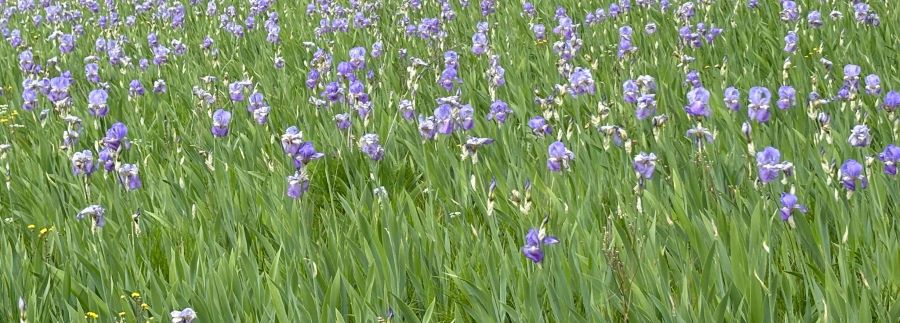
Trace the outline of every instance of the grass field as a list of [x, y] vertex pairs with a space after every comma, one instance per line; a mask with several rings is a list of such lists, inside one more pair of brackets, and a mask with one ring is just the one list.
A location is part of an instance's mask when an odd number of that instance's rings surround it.
[[0, 43], [0, 167], [0, 321], [59, 322], [375, 322], [897, 322], [900, 318], [900, 187], [895, 177], [900, 123], [897, 113], [900, 85], [900, 13], [893, 0], [843, 1], [679, 1], [533, 1], [533, 10], [519, 1], [398, 0], [100, 1], [0, 1], [4, 41]]

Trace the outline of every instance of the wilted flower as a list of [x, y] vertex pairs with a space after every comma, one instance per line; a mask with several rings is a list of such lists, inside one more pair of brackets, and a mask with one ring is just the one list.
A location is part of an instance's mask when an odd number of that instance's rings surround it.
[[128, 191], [132, 191], [137, 189], [141, 187], [142, 183], [140, 178], [138, 175], [138, 169], [137, 165], [133, 164], [125, 164], [121, 166], [118, 172], [120, 181], [126, 189]]
[[556, 141], [549, 146], [548, 153], [547, 167], [550, 171], [557, 172], [569, 168], [569, 164], [575, 157], [573, 152], [567, 149], [565, 145], [561, 141]]
[[76, 214], [76, 220], [83, 220], [86, 216], [90, 216], [92, 220], [92, 224], [93, 228], [97, 229], [102, 228], [105, 224], [105, 209], [99, 205], [90, 205]]
[[702, 146], [704, 139], [708, 143], [712, 143], [714, 139], [713, 133], [708, 129], [699, 125], [695, 127], [690, 129], [686, 133], [686, 137], [691, 138], [694, 143]]
[[[172, 318], [172, 323], [192, 323], [196, 320], [197, 316], [194, 310], [190, 308], [186, 308], [180, 311], [178, 310], [173, 311], [169, 314]], [[214, 3], [211, 0], [210, 3]]]
[[885, 148], [883, 152], [879, 154], [878, 159], [884, 163], [884, 172], [885, 174], [893, 176], [897, 174], [897, 163], [900, 162], [900, 147], [890, 144]]
[[853, 146], [856, 147], [865, 147], [869, 145], [871, 141], [871, 137], [869, 129], [866, 125], [857, 125], [851, 130], [851, 134], [847, 141]]
[[783, 221], [788, 221], [792, 215], [792, 211], [796, 210], [802, 213], [808, 212], [806, 207], [798, 203], [798, 200], [796, 196], [790, 193], [784, 192], [781, 196], [780, 200], [783, 208], [780, 208], [781, 217]]
[[857, 181], [859, 184], [859, 189], [865, 189], [868, 185], [868, 179], [864, 174], [864, 170], [863, 166], [855, 160], [849, 159], [842, 164], [839, 171], [840, 180], [845, 188], [850, 191], [857, 191]]
[[227, 135], [229, 130], [229, 124], [231, 120], [231, 112], [221, 109], [217, 109], [213, 114], [213, 124], [211, 130], [213, 136], [218, 137], [223, 137]]
[[559, 240], [555, 237], [546, 235], [543, 228], [538, 229], [536, 228], [531, 228], [526, 235], [525, 240], [525, 244], [521, 249], [526, 258], [527, 258], [533, 262], [539, 264], [544, 260], [544, 253], [542, 249], [543, 245], [551, 245], [559, 243]]
[[750, 119], [762, 123], [769, 121], [770, 117], [769, 106], [771, 98], [771, 93], [767, 88], [761, 87], [754, 87], [750, 89], [748, 97], [749, 101], [748, 110], [748, 115]]
[[384, 154], [384, 149], [380, 144], [378, 136], [375, 134], [365, 134], [359, 141], [359, 145], [363, 153], [367, 154], [371, 159], [377, 161], [382, 159]]

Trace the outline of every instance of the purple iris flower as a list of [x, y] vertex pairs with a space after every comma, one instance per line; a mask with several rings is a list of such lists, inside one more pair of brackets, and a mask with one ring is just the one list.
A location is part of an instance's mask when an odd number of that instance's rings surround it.
[[784, 39], [785, 44], [784, 51], [792, 54], [796, 52], [798, 47], [799, 37], [795, 31], [789, 31]]
[[814, 28], [818, 28], [822, 26], [823, 22], [822, 17], [820, 12], [813, 10], [815, 11], [810, 11], [808, 15], [807, 16], [807, 20], [810, 27]]
[[781, 8], [782, 6], [781, 15], [781, 20], [787, 22], [792, 22], [798, 20], [800, 15], [800, 10], [797, 4], [794, 1], [786, 0], [781, 2]]
[[402, 117], [407, 121], [412, 120], [415, 116], [415, 112], [412, 101], [404, 99], [399, 102], [398, 106], [398, 110], [400, 111]]
[[295, 174], [287, 177], [287, 182], [288, 186], [286, 194], [289, 197], [293, 199], [298, 199], [304, 195], [304, 193], [308, 191], [309, 187], [309, 178], [305, 173], [301, 172], [296, 172]]
[[847, 141], [853, 146], [856, 147], [865, 147], [869, 145], [871, 141], [871, 136], [869, 128], [865, 125], [857, 125], [851, 130], [851, 134]]
[[465, 151], [468, 155], [474, 155], [480, 147], [493, 143], [495, 139], [489, 138], [469, 137], [464, 145]]
[[350, 119], [350, 115], [346, 113], [342, 113], [344, 114], [338, 114], [333, 117], [333, 121], [334, 120], [336, 125], [339, 130], [344, 130], [348, 129], [351, 125]]
[[767, 88], [761, 87], [754, 87], [750, 89], [748, 97], [749, 101], [748, 110], [748, 115], [750, 119], [762, 123], [769, 121], [770, 117], [769, 107], [770, 108], [771, 93]]
[[97, 64], [95, 63], [90, 63], [86, 65], [85, 66], [85, 74], [87, 79], [92, 83], [99, 83], [100, 81], [99, 72], [99, 68]]
[[99, 205], [90, 205], [79, 212], [75, 215], [76, 220], [81, 220], [88, 216], [91, 218], [93, 227], [96, 228], [102, 228], [105, 224], [105, 209]]
[[282, 146], [285, 154], [292, 155], [297, 154], [303, 141], [303, 134], [296, 126], [292, 126], [287, 128], [281, 139]]
[[360, 138], [359, 143], [360, 149], [373, 160], [378, 161], [382, 159], [384, 155], [384, 150], [380, 143], [377, 134], [366, 134]]
[[140, 178], [138, 174], [138, 167], [134, 164], [125, 164], [121, 166], [118, 172], [120, 181], [127, 191], [132, 191], [142, 187], [142, 183]]
[[[863, 165], [852, 159], [849, 159], [843, 163], [839, 171], [841, 181], [845, 189], [856, 192], [857, 188], [864, 189], [868, 186], [868, 180], [864, 173]], [[858, 182], [859, 188], [857, 185]]]
[[895, 176], [897, 173], [897, 163], [900, 162], [900, 147], [890, 144], [885, 148], [883, 152], [879, 154], [878, 159], [884, 163], [884, 173], [891, 176]]
[[644, 94], [639, 97], [637, 101], [636, 118], [639, 120], [643, 120], [650, 117], [654, 116], [656, 112], [657, 105], [654, 94]]
[[724, 92], [724, 101], [727, 108], [733, 111], [739, 111], [741, 107], [740, 102], [740, 91], [734, 87], [728, 87]]
[[488, 43], [487, 35], [482, 32], [476, 32], [472, 38], [472, 43], [473, 43], [471, 51], [476, 55], [482, 55], [487, 51]]
[[576, 67], [570, 75], [568, 80], [573, 96], [578, 96], [586, 94], [594, 95], [596, 88], [595, 83], [589, 69], [581, 67]]
[[625, 103], [636, 103], [639, 93], [639, 88], [637, 83], [633, 80], [629, 79], [624, 82], [623, 87], [623, 95]]
[[546, 27], [542, 24], [536, 24], [532, 26], [532, 30], [537, 41], [544, 41], [546, 38]]
[[900, 92], [893, 91], [889, 91], [884, 97], [882, 106], [886, 111], [891, 112], [895, 112], [899, 106], [900, 108]]
[[430, 140], [434, 138], [437, 132], [436, 125], [433, 117], [429, 117], [419, 116], [418, 121], [418, 127], [420, 135], [424, 140]]
[[559, 241], [556, 237], [545, 235], [543, 229], [531, 228], [526, 235], [525, 240], [525, 244], [521, 250], [526, 258], [539, 265], [544, 259], [543, 245], [551, 245], [559, 243]]
[[866, 93], [870, 95], [877, 95], [881, 93], [881, 83], [879, 75], [874, 74], [870, 74], [865, 77], [865, 85]]
[[100, 117], [105, 117], [108, 112], [108, 108], [107, 104], [108, 94], [105, 89], [97, 89], [91, 91], [88, 96], [88, 104], [89, 114], [93, 116]]
[[547, 162], [547, 167], [550, 171], [557, 172], [569, 168], [569, 164], [575, 157], [573, 152], [567, 149], [565, 145], [561, 141], [556, 141], [549, 146], [548, 151], [549, 156]]
[[790, 193], [784, 192], [781, 196], [780, 200], [783, 208], [780, 208], [781, 217], [783, 221], [788, 221], [791, 217], [794, 210], [796, 210], [802, 213], [807, 213], [807, 208], [803, 205], [799, 204], [796, 196]]
[[228, 134], [229, 130], [229, 125], [232, 116], [230, 112], [222, 109], [217, 109], [213, 114], [213, 122], [211, 130], [213, 136], [218, 137], [224, 137]]
[[655, 170], [657, 158], [655, 154], [651, 153], [646, 153], [642, 152], [634, 157], [633, 164], [633, 168], [634, 170], [642, 180], [647, 179], [647, 180], [652, 179], [653, 174]]
[[695, 117], [709, 117], [712, 111], [709, 106], [709, 91], [702, 87], [696, 87], [687, 93], [688, 104], [684, 108], [685, 112], [690, 116]]
[[781, 155], [779, 151], [772, 147], [767, 147], [762, 151], [757, 153], [756, 157], [758, 170], [759, 174], [759, 178], [762, 183], [768, 183], [777, 179], [779, 175], [783, 172], [788, 176], [792, 175], [793, 165], [789, 162], [781, 162]]
[[129, 89], [129, 94], [133, 97], [143, 96], [145, 94], [145, 90], [143, 86], [140, 81], [135, 79], [130, 82]]
[[299, 145], [299, 147], [294, 155], [294, 162], [295, 168], [300, 169], [311, 162], [311, 161], [321, 159], [326, 155], [315, 150], [313, 143], [309, 142], [304, 142]]
[[351, 66], [356, 70], [360, 70], [365, 69], [366, 53], [366, 49], [363, 47], [356, 47], [349, 50], [350, 62]]
[[779, 99], [775, 102], [779, 109], [784, 110], [788, 109], [796, 105], [796, 91], [793, 87], [789, 86], [781, 86], [778, 91]]
[[83, 151], [74, 153], [72, 159], [72, 170], [74, 175], [78, 176], [82, 175], [86, 176], [90, 176], [96, 169], [94, 162], [93, 156], [92, 152], [88, 150]]
[[230, 83], [228, 87], [229, 95], [230, 99], [235, 102], [239, 102], [244, 100], [244, 96], [243, 91], [245, 87], [244, 82], [234, 82]]
[[107, 130], [106, 135], [102, 140], [104, 146], [114, 151], [118, 151], [120, 147], [124, 149], [130, 149], [130, 144], [127, 138], [128, 130], [127, 126], [121, 122], [116, 122]]
[[491, 109], [487, 117], [488, 120], [493, 120], [500, 124], [505, 123], [507, 116], [512, 112], [509, 107], [506, 103], [500, 100], [496, 100], [491, 104], [490, 109]]
[[115, 152], [108, 148], [103, 148], [98, 155], [98, 162], [101, 164], [105, 171], [109, 172], [115, 170]]

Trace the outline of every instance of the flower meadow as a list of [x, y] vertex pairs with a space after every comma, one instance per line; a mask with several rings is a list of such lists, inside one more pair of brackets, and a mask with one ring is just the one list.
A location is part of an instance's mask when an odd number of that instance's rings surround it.
[[416, 0], [0, 0], [0, 171], [0, 321], [7, 322], [655, 322], [897, 322], [900, 318], [900, 183], [897, 178], [900, 132], [900, 12], [893, 1], [659, 0], [582, 1]]

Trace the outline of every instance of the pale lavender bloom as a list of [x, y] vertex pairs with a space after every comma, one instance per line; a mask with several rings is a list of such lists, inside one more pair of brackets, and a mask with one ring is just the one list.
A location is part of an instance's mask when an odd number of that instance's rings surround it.
[[542, 116], [537, 116], [532, 118], [528, 122], [528, 126], [532, 129], [532, 133], [536, 135], [541, 137], [552, 134], [553, 130], [552, 128]]
[[762, 123], [769, 121], [770, 117], [769, 107], [770, 108], [771, 93], [767, 88], [761, 87], [754, 87], [750, 89], [748, 97], [750, 102], [748, 106], [748, 115], [750, 119]]
[[796, 210], [802, 213], [807, 213], [807, 209], [804, 205], [799, 204], [796, 196], [790, 193], [784, 192], [781, 196], [780, 200], [783, 208], [780, 208], [781, 217], [783, 221], [788, 221], [792, 215], [792, 211]]
[[594, 80], [589, 70], [582, 67], [576, 67], [570, 75], [568, 80], [573, 96], [578, 96], [586, 94], [594, 95], [596, 89]]
[[326, 156], [322, 153], [318, 152], [314, 147], [313, 143], [309, 142], [302, 142], [296, 152], [293, 156], [294, 164], [297, 169], [301, 169], [312, 161], [320, 159]]
[[107, 104], [108, 94], [105, 89], [97, 89], [91, 91], [88, 96], [88, 106], [89, 114], [93, 116], [100, 117], [105, 117], [108, 112], [108, 108]]
[[145, 94], [145, 90], [143, 86], [140, 81], [135, 79], [130, 82], [129, 94], [133, 97], [142, 96]]
[[851, 130], [851, 134], [847, 141], [853, 146], [856, 147], [865, 147], [869, 145], [871, 141], [871, 137], [869, 128], [865, 125], [857, 125]]
[[823, 22], [822, 17], [820, 12], [815, 10], [810, 12], [807, 16], [807, 20], [810, 27], [814, 28], [818, 28], [822, 26]]
[[[192, 323], [196, 320], [197, 316], [194, 310], [190, 308], [186, 308], [182, 310], [176, 310], [171, 312], [170, 315], [172, 319], [172, 323]], [[208, 2], [214, 5], [213, 1]]]
[[870, 74], [865, 77], [865, 83], [866, 93], [870, 95], [877, 95], [881, 93], [881, 84], [880, 77], [875, 74]]
[[733, 87], [728, 87], [724, 92], [724, 101], [727, 108], [733, 111], [739, 111], [741, 107], [740, 102], [740, 92], [737, 88]]
[[94, 228], [102, 228], [105, 224], [105, 209], [99, 205], [90, 205], [79, 212], [75, 216], [76, 220], [81, 220], [90, 215]]
[[655, 170], [657, 158], [655, 154], [651, 153], [646, 153], [642, 152], [634, 157], [633, 164], [633, 168], [640, 178], [642, 184], [644, 179], [652, 179], [653, 174]]
[[469, 137], [466, 142], [464, 146], [466, 152], [470, 155], [474, 155], [481, 146], [489, 145], [494, 142], [494, 139], [488, 138], [473, 137]]
[[233, 82], [229, 84], [228, 88], [230, 99], [235, 102], [239, 102], [244, 100], [244, 96], [243, 91], [246, 85], [242, 82]]
[[266, 124], [268, 120], [268, 117], [271, 107], [267, 105], [266, 105], [254, 110], [252, 113], [252, 115], [257, 124], [262, 125]]
[[868, 186], [868, 180], [864, 173], [863, 165], [852, 159], [849, 159], [842, 164], [839, 171], [841, 181], [845, 189], [856, 192], [857, 188], [864, 189]]
[[684, 108], [685, 112], [690, 116], [695, 117], [709, 117], [712, 111], [709, 106], [709, 91], [702, 87], [696, 87], [687, 93], [688, 104]]
[[796, 32], [792, 31], [789, 31], [787, 35], [785, 36], [784, 41], [785, 42], [784, 51], [792, 54], [796, 52], [798, 47], [799, 37]]
[[418, 121], [418, 126], [419, 132], [421, 137], [426, 140], [430, 140], [434, 138], [437, 132], [434, 117], [427, 117], [419, 116]]
[[90, 150], [86, 150], [74, 153], [72, 159], [72, 168], [73, 174], [77, 176], [81, 175], [90, 176], [96, 169], [94, 164], [93, 155]]
[[623, 95], [625, 103], [636, 103], [638, 98], [639, 92], [639, 88], [637, 83], [633, 80], [628, 80], [624, 81], [623, 88]]
[[334, 122], [335, 121], [336, 125], [339, 130], [347, 130], [351, 125], [350, 119], [350, 115], [346, 113], [342, 113], [344, 114], [338, 114], [333, 117]]
[[686, 133], [686, 137], [691, 138], [694, 143], [698, 145], [703, 145], [704, 139], [708, 143], [712, 143], [714, 139], [713, 133], [708, 129], [698, 125], [696, 127], [689, 129]]
[[885, 148], [883, 152], [879, 154], [878, 159], [884, 163], [884, 173], [891, 176], [895, 176], [897, 173], [897, 163], [900, 162], [900, 147], [890, 144]]
[[791, 22], [796, 21], [799, 17], [800, 13], [800, 9], [794, 1], [789, 0], [781, 1], [781, 8], [782, 6], [781, 15], [781, 21]]
[[505, 123], [508, 114], [512, 112], [506, 103], [500, 100], [496, 100], [491, 104], [490, 109], [491, 109], [487, 117], [488, 120], [493, 120], [500, 124]]
[[162, 79], [157, 79], [159, 80], [154, 81], [153, 87], [153, 91], [154, 93], [159, 94], [167, 92], [167, 86], [166, 82]]
[[542, 24], [536, 24], [532, 26], [532, 30], [535, 36], [535, 39], [540, 42], [540, 41], [544, 41], [546, 37], [546, 27]]
[[779, 175], [783, 172], [789, 176], [792, 174], [793, 166], [790, 162], [781, 162], [781, 155], [779, 151], [772, 147], [767, 147], [762, 151], [757, 153], [756, 156], [759, 178], [762, 183], [768, 183], [778, 178]]
[[211, 130], [213, 136], [218, 137], [224, 137], [228, 134], [229, 130], [229, 124], [231, 120], [231, 112], [221, 109], [217, 109], [213, 114], [213, 122]]
[[793, 87], [789, 86], [783, 86], [778, 89], [779, 98], [776, 103], [779, 109], [784, 110], [788, 109], [795, 106], [796, 102], [796, 91]]
[[98, 162], [101, 164], [105, 171], [109, 172], [115, 170], [115, 152], [108, 148], [103, 148], [98, 155]]
[[398, 108], [400, 112], [402, 117], [406, 120], [412, 120], [415, 116], [415, 110], [414, 110], [412, 101], [406, 99], [402, 99], [399, 103], [399, 108]]
[[360, 149], [373, 160], [377, 161], [382, 159], [384, 155], [384, 150], [380, 143], [377, 134], [366, 134], [360, 138], [359, 143]]
[[654, 94], [645, 94], [638, 97], [637, 103], [636, 116], [638, 120], [643, 120], [650, 117], [654, 116], [656, 112], [657, 105]]
[[895, 112], [899, 106], [900, 108], [900, 92], [892, 91], [888, 91], [883, 100], [882, 106], [886, 111], [891, 112]]
[[292, 126], [287, 128], [285, 132], [281, 137], [281, 141], [284, 152], [289, 155], [293, 155], [297, 153], [300, 147], [303, 142], [303, 134], [296, 126]]
[[138, 169], [137, 165], [133, 164], [125, 164], [120, 167], [118, 172], [120, 181], [127, 191], [132, 191], [137, 189], [141, 187], [142, 183], [140, 178], [138, 175]]
[[561, 141], [556, 141], [549, 146], [548, 153], [547, 167], [550, 171], [557, 172], [569, 168], [569, 164], [575, 157], [573, 152], [567, 149], [565, 145]]

